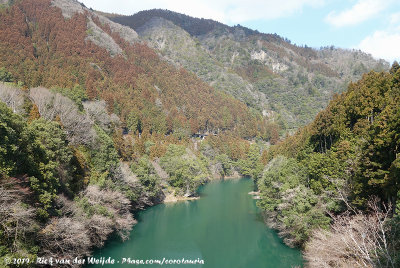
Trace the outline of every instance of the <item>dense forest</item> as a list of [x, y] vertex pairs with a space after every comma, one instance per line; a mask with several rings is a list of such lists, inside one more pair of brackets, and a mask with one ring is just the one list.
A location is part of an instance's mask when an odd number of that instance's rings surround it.
[[[2, 6], [0, 10], [0, 181], [0, 265], [4, 266], [6, 258], [30, 258], [55, 256], [70, 258], [89, 256], [94, 248], [101, 247], [113, 233], [124, 240], [135, 223], [132, 212], [157, 204], [172, 196], [187, 198], [196, 194], [198, 186], [214, 178], [240, 174], [249, 175], [261, 155], [259, 150], [250, 146], [246, 139], [254, 139], [262, 143], [278, 141], [277, 126], [263, 118], [261, 114], [230, 96], [214, 89], [189, 72], [171, 65], [159, 58], [153, 50], [137, 40], [134, 31], [115, 24], [83, 7], [79, 3], [69, 1], [25, 0]], [[25, 265], [26, 267], [35, 266], [33, 262]]]
[[[259, 190], [258, 206], [264, 210], [266, 222], [279, 231], [287, 244], [301, 248], [310, 267], [364, 266], [395, 267], [399, 265], [398, 204], [400, 169], [399, 155], [400, 115], [400, 67], [396, 62], [387, 73], [387, 64], [362, 53], [329, 48], [318, 50], [297, 46], [276, 35], [267, 35], [239, 26], [229, 28], [214, 21], [192, 18], [172, 12], [156, 10], [125, 18], [134, 29], [120, 25], [74, 1], [67, 0], [0, 1], [0, 267], [6, 266], [5, 258], [31, 258], [57, 256], [71, 259], [90, 255], [111, 237], [127, 238], [136, 221], [133, 213], [170, 199], [189, 199], [195, 196], [199, 186], [213, 179], [244, 176], [253, 178]], [[172, 44], [187, 44], [182, 48], [172, 46], [164, 50], [153, 42], [160, 30], [175, 38]], [[347, 91], [334, 97], [325, 109], [318, 113], [314, 121], [305, 126], [335, 92], [342, 92], [350, 81]], [[185, 59], [180, 58], [186, 49], [195, 52]], [[370, 69], [375, 69], [356, 82], [351, 82]], [[304, 125], [291, 137], [288, 130]], [[35, 267], [35, 263], [25, 263], [14, 267]], [[347, 61], [338, 67], [336, 55]], [[124, 19], [114, 15], [112, 20]]]
[[354, 267], [374, 266], [379, 267], [398, 267], [400, 247], [398, 233], [400, 225], [398, 197], [400, 188], [400, 68], [396, 61], [389, 72], [371, 72], [364, 75], [360, 81], [350, 84], [346, 93], [335, 96], [326, 109], [319, 113], [312, 123], [277, 145], [263, 152], [262, 161], [268, 165], [258, 179], [261, 199], [258, 203], [260, 207], [266, 210], [271, 224], [280, 231], [288, 244], [304, 247], [306, 258], [312, 267], [341, 267], [345, 264]]
[[[191, 133], [202, 132], [216, 132], [230, 129], [241, 133], [243, 137], [254, 137], [263, 132], [260, 113], [253, 113], [243, 104], [225, 94], [216, 91], [192, 74], [182, 69], [177, 69], [161, 60], [153, 50], [139, 42], [130, 43], [110, 28], [113, 24], [102, 23], [103, 18], [91, 13], [75, 13], [71, 19], [65, 19], [59, 8], [52, 6], [51, 1], [34, 1], [23, 1], [2, 11], [2, 26], [0, 32], [0, 50], [2, 57], [1, 67], [5, 67], [13, 76], [16, 81], [22, 81], [27, 88], [39, 86], [69, 88], [82, 87], [90, 99], [104, 99], [110, 112], [117, 114], [124, 123], [128, 121], [139, 123], [127, 126], [132, 131], [147, 131], [151, 133], [168, 134], [174, 131]], [[103, 47], [96, 45], [99, 39]]]
[[[258, 145], [252, 145], [236, 135], [226, 134], [211, 136], [205, 140], [184, 138], [178, 138], [173, 135], [161, 138], [156, 134], [143, 133], [139, 136], [122, 133], [121, 122], [115, 114], [108, 114], [105, 101], [83, 101], [78, 98], [72, 99], [66, 96], [70, 91], [40, 87], [27, 90], [9, 82], [0, 84], [0, 133], [2, 138], [0, 142], [0, 175], [1, 233], [0, 246], [2, 261], [6, 258], [29, 258], [58, 256], [70, 259], [89, 256], [94, 248], [103, 246], [110, 234], [116, 234], [125, 240], [135, 222], [132, 212], [160, 203], [169, 196], [188, 197], [195, 195], [198, 187], [209, 180], [237, 174], [252, 176], [262, 170], [260, 149]], [[1, 74], [8, 79], [12, 76], [3, 70]]]

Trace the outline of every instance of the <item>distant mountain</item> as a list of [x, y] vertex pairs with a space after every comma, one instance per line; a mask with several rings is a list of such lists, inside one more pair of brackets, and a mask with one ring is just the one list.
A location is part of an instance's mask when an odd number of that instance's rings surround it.
[[296, 128], [310, 122], [318, 112], [325, 107], [333, 94], [342, 92], [350, 81], [356, 81], [366, 72], [370, 70], [382, 71], [389, 69], [389, 64], [382, 60], [376, 60], [370, 55], [357, 50], [349, 50], [332, 47], [326, 47], [318, 49], [293, 45], [290, 41], [275, 34], [264, 34], [239, 25], [231, 27], [212, 20], [195, 18], [167, 10], [156, 9], [140, 12], [131, 16], [110, 16], [111, 20], [130, 27], [138, 33], [140, 38], [147, 41], [149, 45], [158, 50], [160, 55], [175, 65], [183, 67], [195, 73], [202, 79], [217, 89], [230, 94], [254, 108], [263, 112], [265, 116], [277, 120], [288, 129]]

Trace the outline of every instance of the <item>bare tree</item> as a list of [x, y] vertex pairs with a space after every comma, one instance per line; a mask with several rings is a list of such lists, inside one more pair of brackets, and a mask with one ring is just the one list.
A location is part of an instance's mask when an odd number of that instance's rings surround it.
[[79, 112], [78, 108], [74, 102], [58, 93], [56, 93], [54, 101], [54, 108], [62, 123], [71, 143], [76, 144], [84, 144], [88, 145], [92, 143], [96, 135], [92, 127], [93, 125], [87, 116]]
[[114, 223], [111, 219], [103, 215], [95, 214], [91, 216], [87, 215], [83, 209], [74, 202], [70, 200], [63, 195], [57, 196], [56, 202], [61, 212], [64, 217], [68, 217], [76, 221], [83, 223], [89, 237], [90, 241], [90, 247], [102, 247], [110, 234], [113, 232]]
[[60, 218], [55, 218], [51, 219], [50, 223], [46, 225], [44, 229], [39, 232], [38, 236], [40, 240], [43, 255], [45, 256], [52, 257], [57, 256], [58, 258], [73, 259], [76, 257], [81, 258], [89, 255], [91, 244], [89, 237], [88, 232], [83, 223], [80, 222], [68, 217], [64, 217]]
[[379, 208], [377, 200], [374, 200], [369, 203], [370, 213], [367, 214], [359, 211], [353, 210], [351, 214], [349, 211], [338, 216], [333, 216], [333, 223], [330, 231], [320, 229], [314, 231], [312, 236], [306, 247], [304, 256], [308, 263], [308, 267], [395, 267], [395, 262], [388, 238], [389, 228], [386, 223], [390, 212], [390, 208], [382, 210]]
[[21, 193], [16, 190], [9, 190], [4, 188], [0, 186], [0, 229], [3, 233], [3, 236], [8, 240], [12, 241], [12, 246], [14, 251], [18, 250], [18, 239], [26, 239], [26, 234], [33, 232], [37, 224], [34, 219], [35, 215], [35, 210], [30, 207], [23, 206], [21, 200]]
[[22, 90], [18, 88], [12, 87], [0, 82], [0, 100], [4, 102], [8, 107], [12, 109], [14, 113], [21, 113], [25, 110], [23, 108], [24, 100], [24, 94]]
[[128, 239], [129, 233], [133, 226], [136, 222], [133, 218], [130, 212], [131, 205], [129, 200], [119, 192], [110, 190], [101, 190], [96, 186], [89, 186], [86, 190], [84, 194], [88, 201], [92, 206], [101, 206], [105, 207], [113, 220], [115, 230], [122, 239], [124, 240]]
[[113, 232], [113, 223], [112, 219], [102, 215], [94, 214], [96, 215], [94, 215], [88, 219], [86, 219], [85, 224], [88, 230], [91, 242], [92, 242], [93, 246], [98, 247], [102, 247], [110, 234]]
[[33, 88], [29, 90], [29, 96], [33, 103], [37, 105], [39, 112], [39, 114], [43, 117], [48, 120], [53, 120], [55, 117], [55, 111], [53, 108], [54, 97], [54, 93], [53, 93], [47, 89], [42, 87], [36, 87], [38, 88]]
[[119, 118], [114, 114], [109, 115], [107, 111], [106, 104], [107, 103], [103, 100], [99, 101], [87, 101], [83, 103], [84, 108], [92, 123], [92, 124], [96, 123], [97, 124], [104, 130], [107, 132], [111, 131], [115, 125], [119, 125]]
[[86, 202], [85, 206], [89, 205], [92, 208], [89, 214], [83, 207], [72, 201], [61, 195], [57, 199], [57, 204], [63, 215], [83, 224], [90, 241], [90, 247], [102, 247], [111, 233], [115, 231], [123, 240], [127, 239], [130, 231], [136, 222], [133, 218], [130, 212], [130, 201], [119, 192], [108, 190], [102, 190], [97, 186], [91, 185], [79, 196]]
[[80, 144], [91, 145], [95, 139], [96, 134], [93, 128], [93, 123], [89, 120], [88, 116], [80, 112], [77, 106], [73, 101], [66, 97], [65, 97], [58, 93], [54, 93], [43, 87], [30, 89], [30, 97], [37, 106], [40, 114], [42, 117], [48, 120], [54, 120], [58, 115], [60, 119], [69, 140], [72, 144]]

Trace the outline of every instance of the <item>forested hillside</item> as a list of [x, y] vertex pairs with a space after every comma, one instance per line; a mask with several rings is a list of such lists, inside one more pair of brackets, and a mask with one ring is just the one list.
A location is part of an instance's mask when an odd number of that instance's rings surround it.
[[[222, 92], [216, 90], [183, 68], [178, 68], [161, 59], [154, 50], [140, 42], [135, 31], [94, 13], [75, 1], [63, 0], [28, 0], [24, 1], [3, 1], [0, 12], [0, 266], [6, 266], [5, 261], [13, 258], [60, 257], [69, 259], [90, 256], [94, 249], [102, 246], [113, 233], [125, 240], [135, 222], [132, 212], [169, 200], [189, 198], [195, 194], [198, 186], [212, 179], [232, 175], [249, 175], [260, 156], [260, 150], [249, 145], [248, 139], [277, 142], [279, 137], [275, 127], [258, 112], [249, 108], [245, 104]], [[34, 262], [25, 265], [26, 267], [35, 266]], [[205, 134], [209, 136], [200, 143]]]
[[[126, 239], [135, 221], [132, 213], [167, 200], [192, 197], [200, 185], [212, 179], [233, 175], [252, 176], [261, 167], [259, 146], [253, 146], [236, 135], [222, 133], [202, 141], [173, 135], [161, 136], [155, 133], [123, 134], [122, 123], [116, 115], [108, 113], [105, 101], [87, 100], [87, 96], [76, 88], [68, 89], [38, 87], [29, 89], [19, 88], [11, 82], [0, 83], [0, 245], [1, 265], [7, 265], [4, 261], [16, 258], [28, 258], [33, 261], [38, 257], [80, 258], [91, 255], [93, 249], [101, 247], [112, 234], [118, 235], [122, 240]], [[0, 75], [3, 80], [12, 80], [11, 74], [1, 69]], [[36, 267], [33, 262], [23, 267]]]
[[[122, 28], [82, 7], [76, 2], [58, 0], [53, 2], [32, 0], [20, 2], [7, 9], [2, 10], [2, 26], [0, 32], [0, 50], [2, 57], [1, 66], [11, 73], [15, 81], [22, 81], [27, 88], [37, 86], [71, 88], [78, 86], [85, 89], [89, 99], [100, 98], [106, 101], [110, 112], [115, 112], [125, 123], [129, 118], [138, 124], [126, 126], [132, 131], [141, 130], [163, 134], [179, 131], [189, 134], [199, 132], [215, 132], [229, 129], [238, 131], [245, 137], [255, 137], [259, 132], [258, 126], [263, 126], [258, 121], [262, 119], [251, 113], [247, 107], [231, 97], [215, 90], [183, 69], [174, 67], [161, 60], [154, 51], [143, 44], [132, 39], [136, 34], [133, 30]], [[60, 10], [57, 6], [61, 7], [67, 11]], [[67, 4], [73, 3], [72, 7]]]
[[400, 225], [398, 198], [400, 187], [400, 66], [395, 62], [389, 72], [371, 72], [364, 75], [360, 81], [350, 84], [345, 93], [335, 96], [326, 109], [319, 113], [314, 121], [293, 136], [264, 152], [263, 159], [267, 166], [258, 181], [261, 199], [258, 205], [267, 211], [272, 224], [279, 230], [289, 244], [305, 247], [306, 258], [312, 267], [341, 267], [345, 264], [354, 267], [398, 267], [400, 247], [398, 233]]
[[333, 94], [342, 92], [350, 81], [357, 81], [363, 73], [373, 69], [377, 71], [387, 70], [389, 66], [385, 61], [379, 61], [360, 51], [339, 49], [332, 46], [318, 49], [296, 45], [276, 34], [264, 34], [238, 25], [231, 27], [215, 21], [190, 17], [185, 15], [165, 10], [156, 9], [137, 13], [131, 16], [123, 16], [113, 15], [109, 17], [114, 21], [129, 26], [134, 30], [166, 59], [193, 72], [215, 88], [228, 93], [243, 101], [248, 105], [261, 111], [268, 117], [278, 121], [283, 129], [294, 129], [309, 123], [321, 109], [325, 107]]

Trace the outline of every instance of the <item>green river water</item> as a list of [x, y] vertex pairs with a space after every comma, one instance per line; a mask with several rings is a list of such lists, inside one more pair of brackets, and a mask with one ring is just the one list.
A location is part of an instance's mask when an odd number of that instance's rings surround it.
[[[248, 193], [255, 187], [251, 179], [245, 179], [218, 181], [209, 183], [199, 189], [200, 200], [179, 202], [174, 204], [163, 204], [152, 207], [137, 214], [138, 224], [133, 228], [129, 241], [121, 242], [116, 239], [109, 242], [94, 254], [94, 258], [109, 257], [115, 260], [115, 264], [104, 266], [111, 267], [159, 267], [159, 264], [147, 265], [127, 264], [128, 260], [164, 260], [204, 260], [204, 264], [168, 264], [164, 263], [163, 267], [193, 267], [228, 268], [289, 267], [302, 266], [302, 257], [300, 251], [286, 247], [276, 233], [264, 224], [255, 200]], [[88, 267], [99, 267], [102, 265], [91, 265]], [[126, 263], [122, 264], [125, 258]]]

